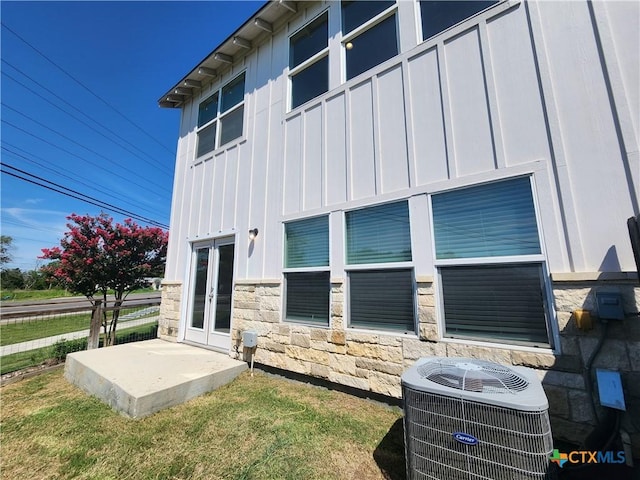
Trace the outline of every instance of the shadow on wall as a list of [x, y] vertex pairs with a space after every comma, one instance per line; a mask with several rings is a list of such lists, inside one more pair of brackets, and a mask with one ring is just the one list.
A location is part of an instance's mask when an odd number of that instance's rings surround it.
[[[623, 464], [610, 462], [592, 463], [566, 463], [559, 471], [559, 479], [633, 478], [634, 472], [640, 477], [638, 466], [640, 462], [640, 321], [635, 293], [638, 281], [603, 276], [598, 281], [555, 284], [554, 289], [558, 316], [570, 314], [569, 319], [560, 333], [562, 353], [544, 376], [543, 385], [549, 401], [552, 432], [560, 452], [565, 453], [575, 450], [610, 452], [625, 452], [625, 458], [635, 457], [636, 468], [632, 469]], [[620, 373], [622, 382], [626, 411], [601, 406], [596, 374], [597, 369]], [[616, 250], [613, 245], [607, 252], [599, 268], [599, 272], [622, 272]], [[581, 440], [578, 446], [574, 443], [576, 438]], [[617, 455], [611, 460], [620, 460]]]

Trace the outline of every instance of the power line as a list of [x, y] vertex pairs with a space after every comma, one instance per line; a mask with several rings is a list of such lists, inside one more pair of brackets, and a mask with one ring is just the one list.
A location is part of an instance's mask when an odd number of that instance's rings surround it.
[[[3, 173], [61, 194], [105, 209], [122, 215], [129, 216], [135, 219], [161, 228], [168, 229], [168, 225], [163, 224], [154, 220], [146, 218], [103, 201], [47, 180], [2, 162], [0, 166], [19, 172], [18, 174], [4, 170], [0, 171]], [[27, 177], [21, 176], [26, 175]]]
[[[134, 185], [145, 191], [149, 189], [140, 184], [124, 177], [120, 175], [116, 174], [97, 164], [55, 144], [50, 141], [36, 135], [31, 132], [24, 129], [4, 119], [1, 119], [0, 122], [4, 123], [24, 133], [60, 150], [79, 159], [96, 167], [97, 168], [117, 177], [120, 178], [126, 182]], [[164, 187], [163, 190], [170, 191]]]
[[2, 74], [8, 78], [61, 111], [65, 113], [69, 116], [130, 153], [150, 165], [154, 164], [171, 176], [173, 172], [159, 161], [109, 128], [70, 103], [60, 96], [46, 87], [6, 60], [2, 59], [1, 61], [18, 72], [54, 97], [79, 113], [121, 141], [127, 144], [138, 151], [149, 157], [151, 161], [143, 158], [125, 146], [117, 142], [86, 122], [76, 116], [65, 110], [59, 105], [53, 102], [10, 75], [6, 72], [2, 70]]
[[[115, 161], [102, 154], [83, 145], [62, 133], [49, 127], [42, 123], [12, 107], [3, 102], [0, 102], [2, 106], [24, 117], [38, 125], [56, 134], [75, 145], [76, 145], [111, 163], [116, 163]], [[149, 180], [145, 179], [149, 184], [157, 187], [169, 192], [169, 189]], [[123, 166], [118, 166], [123, 170], [135, 175], [138, 173]], [[19, 128], [3, 119], [2, 121], [16, 128]], [[108, 171], [102, 167], [99, 168]]]
[[175, 157], [176, 153], [172, 151], [145, 130], [130, 119], [101, 97], [56, 63], [22, 37], [3, 22], [0, 22], [2, 26], [28, 46], [54, 66], [78, 84], [128, 122], [150, 138], [159, 145], [170, 153]]
[[[17, 159], [21, 159], [38, 166], [55, 174], [62, 177], [89, 188], [94, 189], [104, 194], [114, 196], [113, 192], [108, 192], [95, 185], [90, 185], [78, 179], [65, 174], [47, 165], [44, 165], [18, 152], [13, 151], [6, 147], [9, 147], [20, 150], [26, 154], [30, 155], [34, 158], [47, 162], [47, 160], [32, 154], [14, 145], [4, 142], [1, 148], [11, 156]], [[128, 200], [124, 197], [118, 196], [119, 199], [130, 205], [134, 205], [134, 201]], [[136, 204], [135, 206], [149, 213], [154, 213], [156, 212]]]

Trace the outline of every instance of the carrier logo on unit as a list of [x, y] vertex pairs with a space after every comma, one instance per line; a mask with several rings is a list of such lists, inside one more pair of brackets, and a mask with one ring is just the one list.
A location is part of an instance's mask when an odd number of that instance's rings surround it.
[[469, 434], [461, 432], [455, 432], [452, 434], [454, 439], [460, 443], [467, 445], [477, 445], [480, 441], [475, 437]]

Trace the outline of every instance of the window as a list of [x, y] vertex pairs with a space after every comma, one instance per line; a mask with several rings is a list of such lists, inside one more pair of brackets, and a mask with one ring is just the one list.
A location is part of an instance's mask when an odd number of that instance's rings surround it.
[[198, 114], [198, 132], [197, 157], [200, 157], [237, 138], [242, 136], [243, 130], [245, 84], [245, 74], [243, 73], [225, 85], [204, 101], [200, 103]]
[[385, 61], [398, 54], [398, 43], [396, 13], [396, 1], [341, 1], [343, 43], [346, 53], [346, 76], [348, 80]]
[[454, 1], [446, 0], [436, 1], [432, 0], [420, 1], [422, 22], [422, 27], [423, 41], [441, 32], [498, 2], [498, 0], [491, 1], [483, 0], [458, 0]]
[[432, 204], [436, 265], [439, 277], [446, 336], [497, 342], [546, 346], [551, 345], [548, 329], [548, 309], [545, 290], [545, 263], [540, 243], [530, 179], [518, 178], [432, 195]]
[[291, 107], [294, 108], [328, 91], [329, 78], [328, 43], [328, 14], [325, 13], [308, 24], [290, 38], [290, 45], [289, 72], [292, 94]]
[[349, 308], [350, 326], [355, 327], [410, 332], [415, 332], [413, 274], [408, 203], [404, 201], [347, 212], [345, 215], [346, 227], [346, 259], [348, 274]]
[[328, 325], [329, 319], [330, 272], [329, 267], [329, 238], [328, 217], [323, 216], [292, 222], [285, 224], [285, 256], [284, 260], [285, 294], [285, 320], [318, 325]]

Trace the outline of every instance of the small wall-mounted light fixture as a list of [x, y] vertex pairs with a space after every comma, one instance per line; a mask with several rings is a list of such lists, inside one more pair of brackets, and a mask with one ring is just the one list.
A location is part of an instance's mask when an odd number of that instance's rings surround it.
[[233, 63], [233, 57], [229, 55], [219, 52], [218, 52], [214, 54], [214, 59], [221, 62], [231, 64]]
[[199, 67], [198, 72], [199, 74], [208, 76], [212, 77], [216, 77], [218, 72], [214, 69], [206, 67]]
[[249, 239], [252, 241], [256, 238], [259, 232], [258, 228], [254, 228], [249, 230]]
[[233, 44], [240, 47], [248, 49], [250, 49], [252, 45], [250, 41], [242, 37], [237, 36], [233, 38]]
[[262, 30], [267, 31], [265, 32], [273, 33], [273, 28], [272, 24], [266, 21], [261, 18], [258, 17], [254, 19], [254, 25]]

